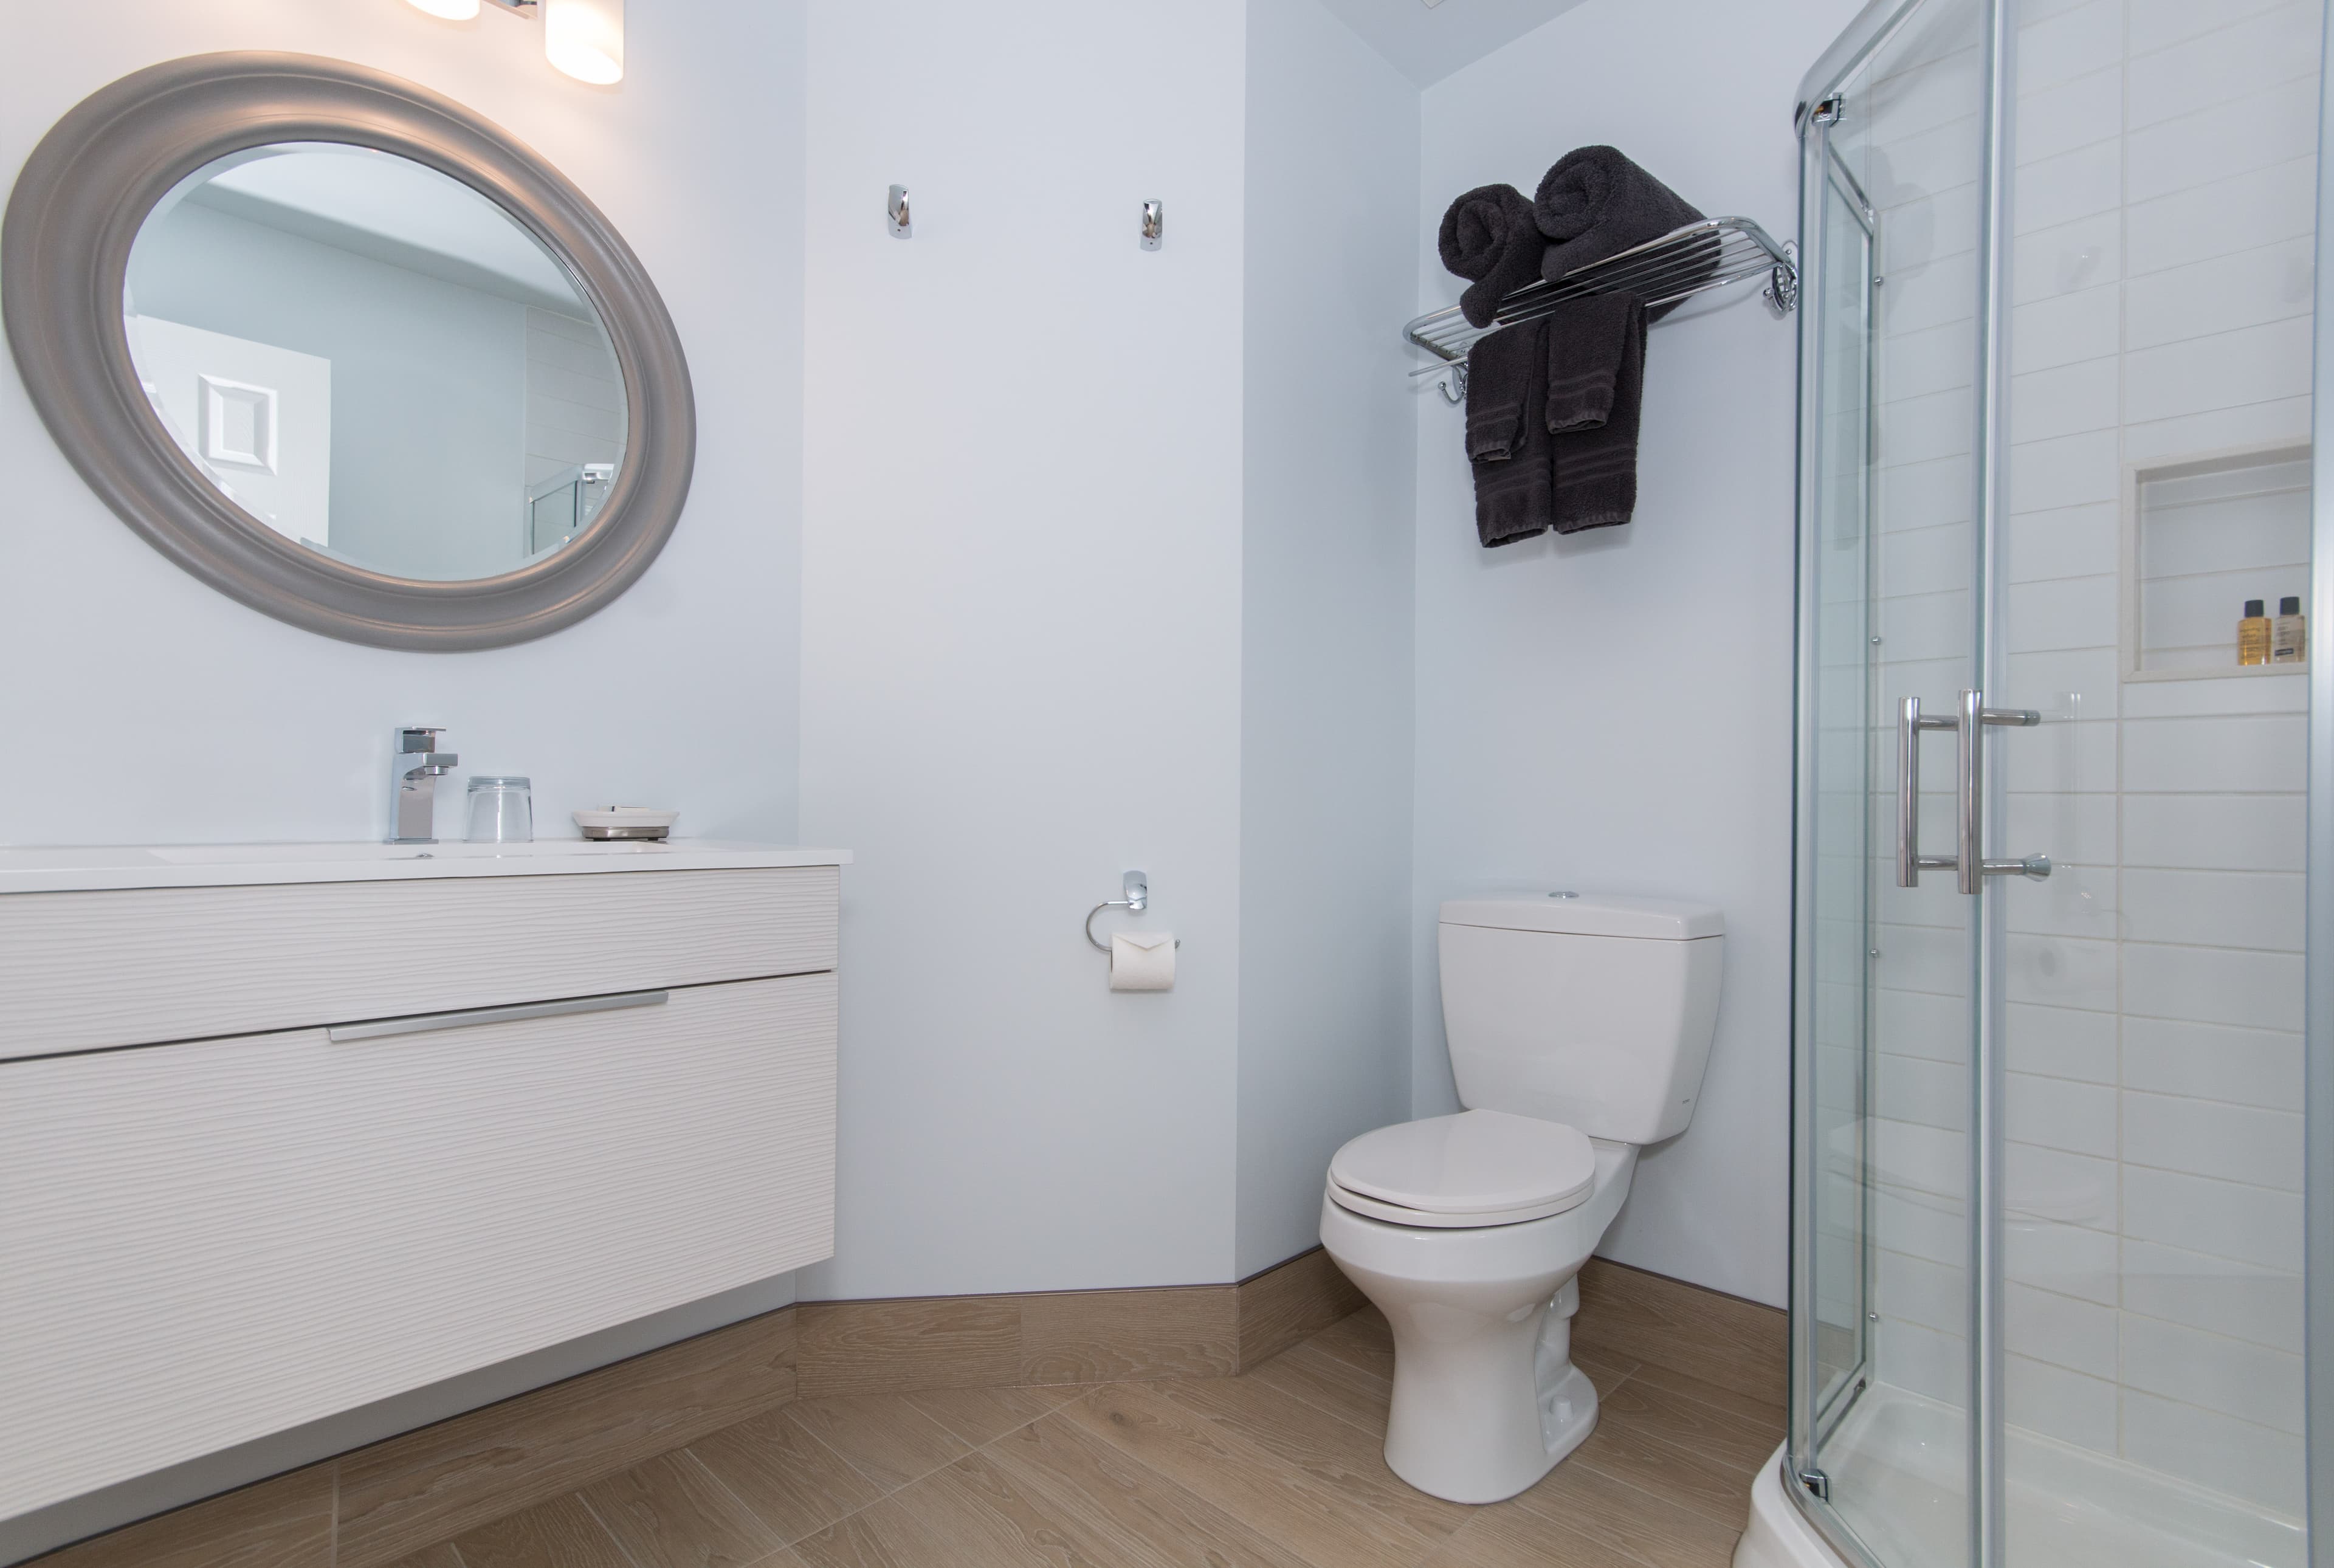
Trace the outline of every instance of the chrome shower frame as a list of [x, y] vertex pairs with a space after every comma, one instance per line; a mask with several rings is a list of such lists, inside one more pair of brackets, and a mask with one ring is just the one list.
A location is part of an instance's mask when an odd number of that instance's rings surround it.
[[[2305, 970], [2305, 1414], [2310, 1563], [2313, 1568], [2334, 1568], [2334, 658], [2322, 653], [2310, 660], [2309, 703]], [[2334, 215], [2334, 0], [2329, 0], [2322, 23], [2314, 292], [2312, 453], [2334, 452], [2334, 261], [2324, 240]], [[2334, 488], [2322, 464], [2312, 465], [2311, 611], [2319, 627], [2334, 626]]]

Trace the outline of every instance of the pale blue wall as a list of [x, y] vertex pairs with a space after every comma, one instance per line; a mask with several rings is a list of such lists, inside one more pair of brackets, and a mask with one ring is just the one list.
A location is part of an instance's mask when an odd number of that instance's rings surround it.
[[[948, 0], [813, 0], [804, 811], [805, 834], [852, 848], [844, 899], [836, 1258], [803, 1274], [805, 1299], [1196, 1284], [1231, 1278], [1239, 948], [1242, 0], [1133, 5], [1043, 0], [1001, 9]], [[1172, 993], [1115, 995], [1079, 920], [1135, 867], [1149, 871], [1156, 901], [1143, 923], [1184, 938]], [[913, 238], [888, 234], [880, 202], [894, 179], [915, 197]], [[1166, 202], [1166, 247], [1138, 248], [1141, 202]]]
[[[796, 833], [800, 660], [805, 46], [800, 5], [750, 0], [629, 0], [629, 80], [612, 90], [581, 86], [545, 65], [537, 25], [490, 8], [474, 24], [448, 26], [402, 5], [242, 0], [231, 6], [118, 0], [101, 13], [77, 6], [11, 7], [0, 62], [0, 187], [61, 114], [109, 81], [162, 60], [226, 49], [281, 49], [350, 60], [421, 82], [497, 121], [560, 167], [623, 231], [661, 293], [690, 359], [700, 428], [694, 486], [678, 532], [648, 574], [611, 609], [550, 639], [493, 652], [425, 656], [364, 648], [296, 630], [232, 602], [173, 566], [111, 515], [66, 463], [0, 354], [0, 467], [10, 485], [0, 529], [0, 727], [42, 758], [12, 772], [0, 842], [26, 844], [365, 839], [383, 831], [391, 727], [405, 721], [446, 724], [468, 771], [531, 773], [539, 829], [565, 830], [571, 807], [615, 800], [671, 803], [691, 834], [788, 842]], [[80, 1514], [34, 1516], [0, 1534], [0, 1560], [333, 1452], [392, 1426], [488, 1400], [792, 1299], [783, 1278], [419, 1393], [394, 1411], [370, 1410], [103, 1494]], [[459, 832], [458, 778], [440, 831]]]
[[[68, 466], [0, 355], [0, 464], [10, 487], [0, 525], [0, 664], [23, 673], [0, 696], [6, 732], [54, 747], [60, 765], [18, 769], [0, 838], [22, 843], [362, 839], [384, 831], [391, 731], [401, 722], [444, 724], [468, 770], [531, 774], [539, 826], [566, 832], [572, 807], [618, 800], [673, 804], [690, 834], [790, 841], [796, 832], [799, 688], [805, 63], [801, 6], [749, 0], [630, 0], [630, 77], [616, 88], [591, 89], [547, 67], [538, 25], [489, 7], [474, 24], [447, 25], [402, 4], [246, 0], [230, 6], [120, 0], [100, 14], [74, 5], [11, 8], [0, 101], [0, 183], [8, 183], [41, 135], [79, 99], [133, 70], [175, 57], [233, 49], [288, 50], [352, 61], [421, 82], [499, 123], [559, 167], [625, 233], [673, 314], [694, 375], [700, 438], [693, 489], [677, 533], [643, 580], [607, 611], [555, 636], [508, 649], [449, 655], [391, 652], [328, 640], [272, 620], [218, 594], [172, 565], [115, 517]], [[459, 780], [442, 828], [458, 832]]]
[[324, 358], [333, 366], [330, 547], [362, 564], [396, 575], [456, 581], [507, 572], [520, 559], [526, 467], [526, 305], [185, 200], [142, 232], [131, 261], [130, 293], [138, 313]]
[[1244, 1276], [1316, 1245], [1325, 1169], [1337, 1145], [1360, 1132], [1407, 1118], [1410, 1084], [1407, 947], [1412, 735], [1411, 605], [1413, 391], [1397, 328], [1414, 307], [1419, 91], [1315, 0], [1249, 0], [1248, 20], [1239, 1034], [1236, 1263]]
[[[1796, 320], [1778, 320], [1748, 285], [1683, 308], [1651, 330], [1646, 358], [1636, 519], [1631, 525], [1483, 550], [1476, 540], [1461, 410], [1423, 399], [1418, 414], [1417, 614], [1416, 1111], [1423, 1116], [1456, 1109], [1437, 982], [1435, 910], [1440, 899], [1481, 890], [1575, 888], [1693, 899], [1725, 911], [1727, 953], [1715, 1044], [1692, 1128], [1640, 1159], [1626, 1205], [1600, 1251], [1621, 1261], [1770, 1303], [1784, 1301], [1788, 1249]], [[1554, 159], [1579, 144], [1615, 144], [1708, 213], [1750, 216], [1779, 237], [1796, 232], [1797, 147], [1790, 114], [1794, 87], [1811, 59], [1855, 14], [1857, 0], [1781, 0], [1761, 6], [1700, 5], [1671, 23], [1611, 0], [1577, 8], [1426, 90], [1419, 229], [1423, 310], [1453, 303], [1463, 285], [1432, 259], [1438, 221], [1452, 195], [1496, 180], [1531, 191]]]

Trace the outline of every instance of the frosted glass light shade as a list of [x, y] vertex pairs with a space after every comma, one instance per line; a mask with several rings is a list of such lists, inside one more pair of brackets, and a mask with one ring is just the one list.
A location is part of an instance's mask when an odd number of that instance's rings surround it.
[[577, 79], [593, 84], [609, 84], [622, 80], [624, 67], [624, 0], [542, 0], [546, 56], [555, 67]]
[[416, 8], [431, 15], [449, 20], [462, 21], [475, 18], [479, 13], [481, 0], [407, 0]]

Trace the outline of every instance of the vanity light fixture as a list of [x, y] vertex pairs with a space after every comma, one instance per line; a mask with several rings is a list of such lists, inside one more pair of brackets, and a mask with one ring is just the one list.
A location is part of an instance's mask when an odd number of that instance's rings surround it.
[[[491, 0], [496, 5], [521, 15], [544, 21], [545, 54], [551, 64], [569, 75], [591, 84], [604, 85], [622, 81], [624, 69], [624, 0]], [[482, 0], [408, 0], [409, 4], [429, 14], [448, 20], [467, 21], [478, 15]]]
[[612, 84], [621, 80], [624, 71], [624, 0], [542, 0], [547, 57], [555, 66], [576, 79], [593, 84]]

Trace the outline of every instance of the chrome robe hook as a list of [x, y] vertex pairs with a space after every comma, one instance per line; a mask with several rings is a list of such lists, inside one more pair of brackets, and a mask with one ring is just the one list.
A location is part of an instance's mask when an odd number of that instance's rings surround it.
[[[1090, 910], [1085, 923], [1085, 938], [1098, 950], [1107, 953], [1111, 951], [1110, 946], [1095, 936], [1092, 924], [1094, 919], [1106, 909], [1118, 908], [1139, 913], [1146, 909], [1149, 900], [1147, 873], [1139, 870], [1128, 870], [1122, 874], [1123, 898], [1099, 903]], [[1181, 945], [1180, 938], [1175, 945], [1179, 949]]]

